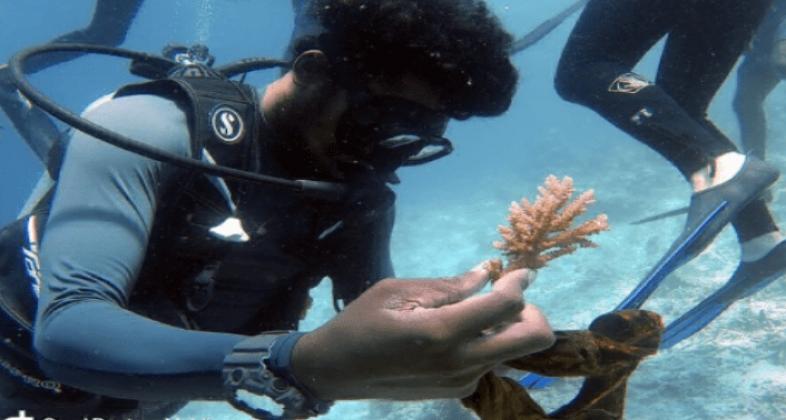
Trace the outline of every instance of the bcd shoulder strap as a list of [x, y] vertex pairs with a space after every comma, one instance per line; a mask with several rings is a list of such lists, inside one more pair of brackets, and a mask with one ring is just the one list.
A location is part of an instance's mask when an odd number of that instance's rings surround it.
[[191, 147], [192, 157], [196, 159], [204, 159], [204, 150], [208, 151], [214, 161], [222, 165], [244, 170], [255, 170], [254, 166], [258, 159], [258, 148], [253, 147], [259, 127], [259, 116], [256, 91], [248, 85], [218, 77], [176, 77], [126, 86], [116, 92], [115, 97], [143, 94], [149, 94], [172, 99], [184, 107], [188, 116], [192, 142]]
[[[224, 78], [208, 70], [194, 75], [184, 75], [125, 87], [117, 92], [116, 97], [140, 94], [150, 94], [165, 97], [178, 103], [186, 112], [191, 136], [191, 158], [241, 170], [255, 172], [259, 170], [259, 156], [258, 137], [261, 121], [255, 89], [247, 85]], [[176, 196], [167, 197], [171, 207], [170, 217], [193, 220], [198, 227], [193, 237], [201, 237], [203, 242], [212, 245], [192, 250], [188, 243], [175, 247], [181, 255], [201, 261], [200, 265], [205, 265], [207, 271], [217, 266], [225, 253], [233, 246], [233, 239], [221, 240], [206, 234], [204, 226], [212, 226], [234, 215], [236, 207], [236, 199], [242, 195], [245, 185], [241, 183], [227, 183], [222, 178], [193, 171], [177, 184], [184, 186], [175, 191]], [[198, 279], [212, 278], [212, 272], [203, 273], [195, 275], [193, 281], [182, 279], [186, 284], [179, 283], [174, 286], [178, 293], [187, 295], [185, 308], [204, 306], [210, 297], [192, 298], [211, 288], [203, 286]], [[204, 302], [194, 304], [193, 299]], [[192, 289], [200, 291], [193, 294]]]
[[[229, 80], [207, 68], [204, 72], [198, 72], [124, 87], [116, 93], [115, 97], [143, 94], [155, 95], [171, 99], [180, 105], [186, 112], [191, 136], [191, 158], [241, 170], [255, 172], [259, 170], [259, 150], [257, 138], [261, 121], [261, 115], [258, 110], [257, 94], [253, 87], [234, 81]], [[231, 213], [235, 208], [234, 198], [240, 195], [242, 186], [237, 183], [229, 185], [220, 177], [206, 176], [218, 194], [197, 194], [199, 202], [210, 208], [225, 208]], [[194, 178], [203, 174], [193, 170], [184, 184], [189, 185]], [[174, 198], [170, 196], [169, 201], [174, 202]]]

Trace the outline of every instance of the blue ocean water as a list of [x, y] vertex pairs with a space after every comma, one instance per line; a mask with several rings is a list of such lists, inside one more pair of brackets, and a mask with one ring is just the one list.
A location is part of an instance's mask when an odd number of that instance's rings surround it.
[[[555, 329], [585, 328], [594, 317], [615, 307], [667, 248], [683, 226], [680, 217], [633, 227], [629, 221], [687, 204], [689, 188], [667, 162], [590, 111], [560, 100], [551, 83], [559, 54], [575, 19], [571, 19], [537, 45], [514, 58], [523, 76], [512, 109], [502, 117], [451, 123], [448, 134], [458, 148], [450, 158], [422, 167], [402, 170], [397, 222], [393, 242], [394, 260], [399, 277], [455, 275], [496, 254], [491, 246], [511, 201], [536, 195], [536, 188], [548, 174], [573, 176], [579, 189], [594, 188], [598, 200], [592, 211], [607, 213], [613, 228], [596, 240], [602, 246], [561, 259], [543, 271], [525, 297], [545, 311]], [[633, 419], [703, 419], [707, 418], [768, 419], [786, 418], [786, 339], [781, 332], [786, 326], [786, 290], [782, 281], [735, 305], [705, 330], [676, 347], [643, 362], [629, 383], [627, 417]], [[146, 1], [123, 46], [156, 53], [166, 42], [207, 42], [221, 63], [248, 56], [280, 56], [293, 25], [289, 1], [215, 0]], [[0, 1], [0, 60], [6, 60], [14, 51], [86, 25], [91, 16], [94, 0], [27, 0], [23, 2]], [[726, 230], [704, 254], [669, 278], [644, 307], [660, 312], [668, 322], [725, 282], [735, 267], [739, 253], [733, 233]], [[53, 68], [32, 77], [34, 84], [75, 111], [118, 86], [133, 80], [121, 60], [87, 57]], [[0, 115], [0, 221], [12, 221], [39, 175], [42, 168]], [[325, 419], [472, 418], [453, 402], [375, 402], [340, 402]], [[568, 0], [541, 2], [489, 0], [512, 33], [521, 35], [572, 2]], [[770, 157], [775, 164], [785, 169], [783, 114], [786, 92], [781, 86], [770, 96]], [[731, 77], [715, 100], [710, 112], [716, 124], [737, 139], [736, 122], [730, 106], [735, 81]], [[179, 418], [244, 419], [226, 404], [194, 402], [179, 412]], [[312, 330], [333, 315], [327, 283], [314, 290], [316, 304], [302, 327]], [[551, 409], [570, 399], [578, 383], [564, 382], [532, 395]], [[656, 64], [657, 48], [642, 62], [639, 71], [652, 77]], [[786, 209], [778, 183], [773, 211], [780, 220]], [[261, 85], [274, 76], [273, 72], [250, 79]]]

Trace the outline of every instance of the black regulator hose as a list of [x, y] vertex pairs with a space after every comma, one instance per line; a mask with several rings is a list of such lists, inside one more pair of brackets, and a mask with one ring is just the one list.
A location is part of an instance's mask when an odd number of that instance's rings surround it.
[[223, 74], [229, 78], [233, 77], [237, 75], [265, 69], [278, 67], [283, 68], [289, 67], [289, 62], [281, 60], [276, 60], [265, 58], [246, 58], [233, 63], [216, 68], [215, 70]]
[[[37, 90], [29, 83], [24, 74], [24, 62], [35, 56], [59, 52], [80, 52], [116, 56], [144, 62], [165, 68], [177, 65], [174, 61], [162, 57], [140, 52], [111, 47], [83, 44], [48, 44], [41, 46], [28, 48], [18, 53], [11, 58], [9, 65], [13, 80], [18, 90], [31, 102], [56, 118], [76, 129], [121, 149], [155, 160], [187, 169], [196, 169], [210, 175], [230, 178], [240, 181], [260, 183], [296, 191], [317, 198], [333, 201], [339, 201], [347, 195], [347, 188], [341, 184], [321, 181], [305, 180], [290, 180], [208, 163], [200, 160], [183, 157], [148, 145], [107, 129], [75, 114], [51, 100]], [[282, 62], [271, 60], [265, 61], [260, 59], [256, 68], [245, 62], [237, 73], [243, 73], [254, 70], [279, 66]], [[227, 66], [228, 70], [238, 70], [233, 66]]]

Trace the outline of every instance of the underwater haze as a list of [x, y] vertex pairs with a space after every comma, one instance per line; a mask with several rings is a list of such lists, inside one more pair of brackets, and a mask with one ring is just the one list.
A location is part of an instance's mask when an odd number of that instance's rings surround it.
[[[630, 221], [687, 205], [691, 191], [678, 172], [665, 160], [588, 109], [562, 101], [552, 87], [558, 57], [575, 20], [575, 15], [536, 45], [514, 56], [522, 77], [512, 108], [502, 117], [451, 122], [447, 135], [457, 148], [450, 157], [422, 167], [401, 169], [398, 192], [398, 211], [392, 246], [397, 276], [406, 278], [456, 275], [497, 254], [491, 243], [498, 238], [497, 226], [504, 223], [510, 201], [536, 197], [538, 187], [549, 174], [573, 177], [578, 190], [594, 189], [597, 200], [590, 213], [608, 213], [611, 230], [594, 238], [600, 248], [577, 251], [542, 270], [525, 299], [543, 309], [555, 330], [585, 329], [595, 317], [614, 308], [651, 268], [683, 229], [684, 215], [636, 226]], [[628, 386], [627, 419], [786, 419], [786, 286], [783, 279], [733, 306], [708, 327], [674, 347], [645, 360], [634, 373]], [[156, 53], [167, 43], [206, 43], [220, 64], [249, 56], [280, 56], [289, 40], [293, 18], [289, 0], [170, 0], [145, 2], [122, 47]], [[0, 0], [0, 60], [6, 61], [13, 53], [88, 24], [95, 0]], [[729, 278], [739, 259], [739, 249], [732, 230], [727, 228], [704, 253], [669, 277], [643, 307], [661, 313], [667, 324], [717, 289]], [[115, 58], [86, 57], [50, 68], [31, 77], [33, 84], [75, 112], [123, 84], [138, 80], [127, 73], [127, 63]], [[16, 217], [43, 169], [4, 117], [0, 114], [0, 217], [5, 225]], [[469, 419], [474, 417], [453, 401], [419, 402], [338, 402], [324, 419]], [[488, 1], [512, 33], [519, 37], [571, 4], [574, 0], [492, 0]], [[768, 160], [786, 170], [786, 87], [778, 86], [767, 102], [770, 129]], [[712, 120], [733, 139], [740, 138], [731, 106], [735, 80], [732, 73], [710, 108]], [[225, 403], [192, 402], [176, 415], [182, 419], [248, 419]], [[312, 292], [316, 302], [301, 327], [309, 331], [335, 315], [327, 280]], [[533, 397], [551, 410], [572, 399], [581, 382], [564, 380], [547, 389], [532, 392]], [[772, 210], [779, 222], [784, 220], [786, 201], [781, 180], [776, 186]], [[638, 66], [638, 72], [654, 78], [658, 47]], [[249, 77], [254, 84], [265, 84], [277, 74], [276, 70]]]

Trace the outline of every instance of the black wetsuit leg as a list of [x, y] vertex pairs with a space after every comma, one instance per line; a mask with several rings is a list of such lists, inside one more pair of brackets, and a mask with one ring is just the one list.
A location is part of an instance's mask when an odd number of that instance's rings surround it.
[[[736, 146], [707, 119], [706, 113], [710, 102], [734, 65], [770, 5], [770, 0], [755, 0], [744, 2], [733, 0], [590, 0], [564, 48], [557, 72], [555, 84], [560, 95], [567, 100], [590, 107], [616, 126], [649, 146], [670, 161], [686, 178], [707, 165], [712, 158], [736, 150]], [[734, 222], [740, 240], [744, 241], [778, 229], [764, 203], [758, 200], [741, 212]], [[643, 56], [661, 37], [668, 35], [655, 84], [630, 73]]]
[[734, 100], [734, 109], [738, 118], [740, 128], [741, 142], [744, 151], [762, 159], [766, 158], [766, 139], [767, 125], [764, 104], [767, 97], [782, 79], [774, 68], [772, 60], [773, 49], [777, 41], [783, 36], [779, 30], [786, 17], [786, 0], [776, 0], [772, 9], [767, 14], [756, 34], [749, 50], [739, 68], [737, 76], [737, 87]]
[[748, 56], [740, 65], [737, 76], [737, 88], [734, 100], [734, 109], [739, 122], [742, 148], [745, 152], [753, 155], [763, 160], [766, 158], [766, 140], [767, 124], [764, 103], [767, 97], [781, 80], [770, 63]]
[[[96, 4], [90, 24], [85, 28], [68, 33], [53, 39], [50, 43], [83, 43], [112, 46], [120, 45], [125, 39], [132, 22], [144, 0], [96, 0]], [[78, 53], [56, 53], [32, 57], [27, 63], [26, 72], [33, 73], [63, 62], [71, 60], [82, 55]]]

